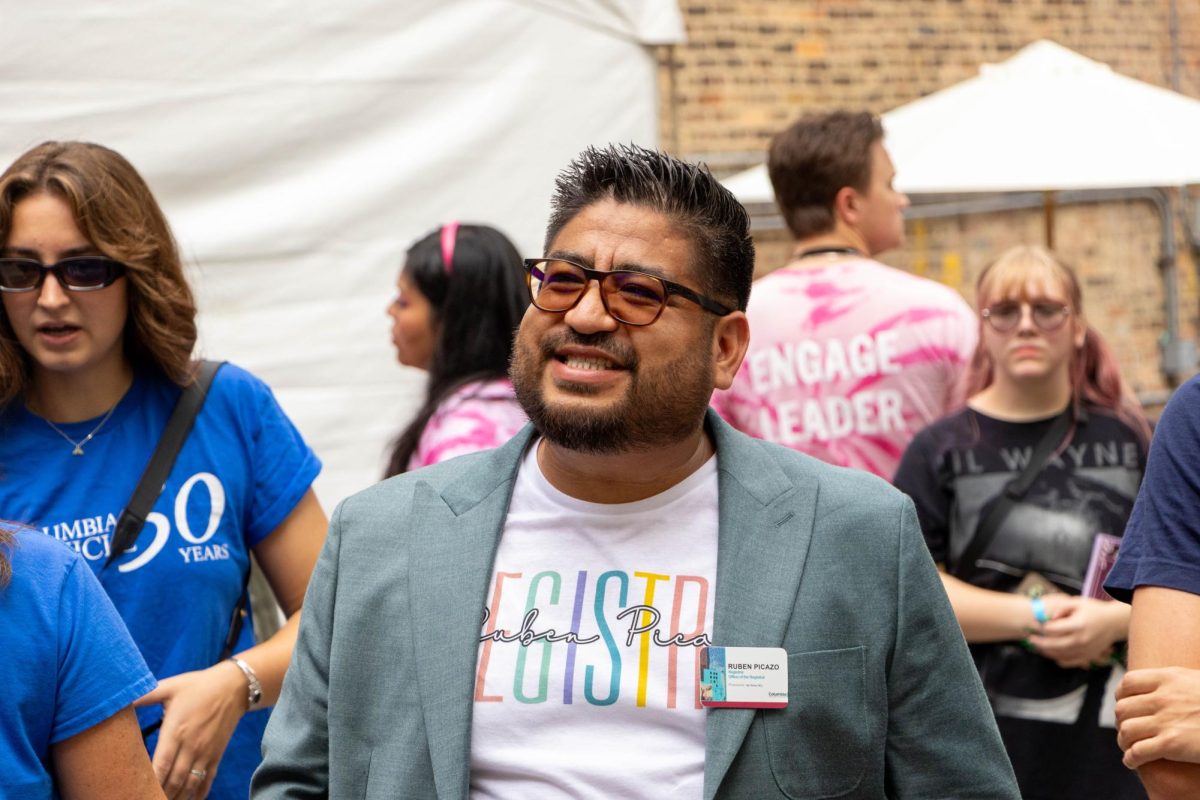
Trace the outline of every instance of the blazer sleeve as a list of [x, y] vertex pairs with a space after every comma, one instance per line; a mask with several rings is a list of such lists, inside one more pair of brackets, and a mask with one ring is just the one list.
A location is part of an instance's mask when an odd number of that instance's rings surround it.
[[888, 678], [889, 709], [885, 763], [885, 779], [888, 798], [945, 798], [998, 800], [1005, 797], [1020, 800], [1018, 788], [985, 693], [936, 570], [923, 541], [913, 505], [906, 497], [899, 520], [898, 553], [898, 584], [896, 636]]
[[295, 800], [329, 797], [328, 707], [330, 658], [342, 532], [342, 513], [344, 504], [339, 504], [331, 520], [329, 532], [306, 592], [298, 637], [279, 701], [273, 712], [262, 741], [263, 759], [251, 782], [251, 796], [256, 800]]

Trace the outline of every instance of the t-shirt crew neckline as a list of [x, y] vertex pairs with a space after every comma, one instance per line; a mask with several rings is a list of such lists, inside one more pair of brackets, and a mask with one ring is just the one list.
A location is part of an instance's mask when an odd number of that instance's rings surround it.
[[828, 257], [822, 254], [802, 259], [793, 258], [776, 271], [804, 275], [812, 275], [836, 271], [850, 271], [858, 267], [869, 258], [860, 254], [856, 255], [840, 255]]
[[[128, 416], [141, 406], [147, 390], [147, 380], [140, 374], [135, 373], [134, 379], [129, 388], [117, 403], [111, 418], [93, 435], [93, 441], [116, 430]], [[16, 425], [23, 426], [27, 433], [38, 438], [56, 441], [63, 441], [64, 446], [68, 446], [60, 434], [51, 427], [46, 418], [40, 416], [31, 411], [21, 402], [14, 407]], [[78, 422], [55, 422], [54, 425], [64, 434], [77, 441], [92, 433], [108, 412], [106, 411], [94, 417]]]
[[990, 424], [1006, 426], [1025, 426], [1031, 428], [1051, 422], [1059, 417], [1064, 412], [1060, 411], [1043, 417], [1021, 420], [1008, 420], [997, 417], [978, 410], [966, 404], [965, 409], [976, 418]]
[[628, 515], [657, 511], [685, 499], [688, 495], [711, 479], [718, 470], [717, 455], [713, 455], [685, 479], [664, 491], [644, 499], [626, 503], [596, 503], [575, 498], [554, 487], [545, 476], [538, 463], [537, 454], [541, 437], [534, 439], [526, 453], [520, 470], [529, 478], [529, 486], [547, 501], [568, 511], [587, 514]]

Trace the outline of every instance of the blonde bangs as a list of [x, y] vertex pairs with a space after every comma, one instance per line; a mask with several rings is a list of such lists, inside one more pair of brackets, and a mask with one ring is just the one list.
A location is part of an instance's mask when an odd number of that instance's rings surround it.
[[1079, 287], [1071, 272], [1048, 251], [1040, 247], [1022, 246], [1008, 250], [983, 272], [977, 285], [976, 306], [981, 309], [1004, 300], [1027, 301], [1050, 297], [1067, 301], [1077, 313], [1082, 311]]

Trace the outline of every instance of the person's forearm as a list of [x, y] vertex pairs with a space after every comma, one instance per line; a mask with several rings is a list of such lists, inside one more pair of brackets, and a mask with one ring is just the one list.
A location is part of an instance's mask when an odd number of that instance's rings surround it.
[[260, 683], [263, 695], [261, 706], [275, 705], [281, 692], [283, 679], [289, 664], [296, 641], [299, 627], [300, 611], [298, 610], [288, 617], [285, 624], [269, 639], [236, 655], [254, 670]]
[[1151, 800], [1192, 800], [1200, 796], [1200, 765], [1162, 760], [1146, 763], [1138, 768], [1138, 774]]
[[1113, 643], [1128, 641], [1131, 615], [1131, 609], [1128, 604], [1115, 601], [1102, 601], [1104, 609], [1112, 631], [1112, 639]]
[[132, 708], [125, 708], [97, 724], [51, 746], [51, 765], [55, 775], [56, 796], [67, 800], [166, 800], [152, 767], [140, 734], [137, 718]]
[[1014, 641], [1024, 638], [1038, 623], [1034, 615], [1033, 605], [1028, 597], [976, 587], [943, 572], [941, 578], [957, 619], [968, 642]]
[[[1200, 633], [1195, 623], [1200, 611], [1200, 596], [1188, 592], [1153, 586], [1140, 586], [1134, 591], [1132, 611], [1129, 623], [1129, 670], [1127, 680], [1139, 670], [1173, 667], [1200, 669]], [[1200, 797], [1200, 764], [1157, 759], [1138, 766], [1138, 773], [1151, 800], [1179, 800]], [[1164, 733], [1160, 728], [1154, 734]]]

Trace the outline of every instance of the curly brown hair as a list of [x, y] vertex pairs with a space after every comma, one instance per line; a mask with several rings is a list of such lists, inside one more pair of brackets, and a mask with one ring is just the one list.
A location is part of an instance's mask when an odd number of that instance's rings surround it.
[[[185, 278], [177, 246], [164, 215], [143, 178], [125, 158], [111, 149], [93, 143], [48, 141], [38, 145], [18, 158], [0, 177], [0, 244], [7, 244], [16, 205], [28, 196], [45, 192], [61, 199], [68, 205], [81, 232], [103, 255], [125, 264], [128, 283], [128, 314], [124, 335], [125, 354], [135, 369], [155, 370], [182, 387], [193, 379], [192, 352], [197, 338], [195, 301]], [[25, 392], [31, 379], [30, 357], [17, 341], [8, 318], [0, 308], [0, 409]]]

